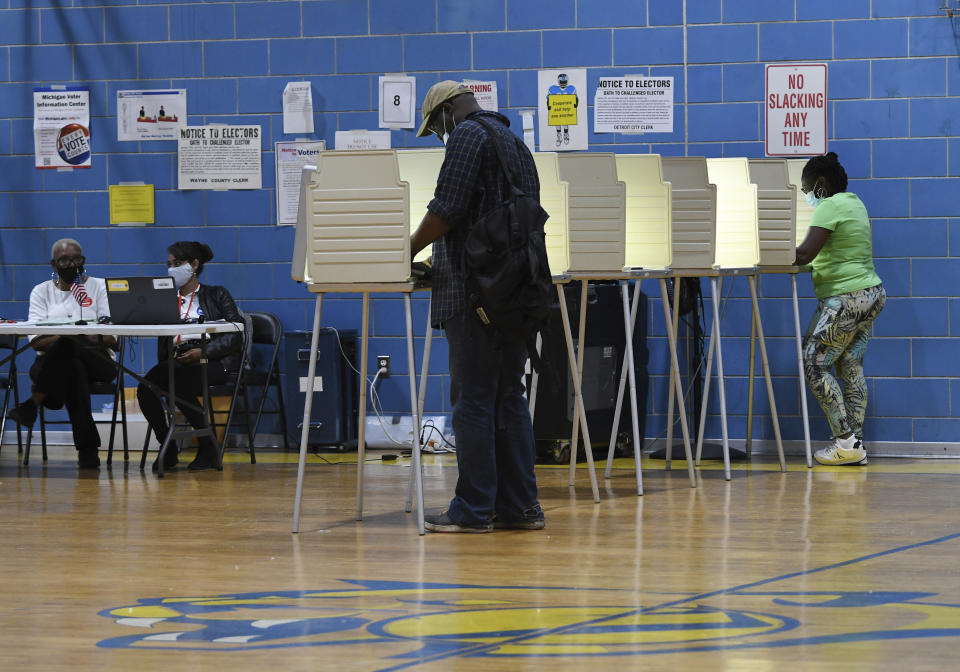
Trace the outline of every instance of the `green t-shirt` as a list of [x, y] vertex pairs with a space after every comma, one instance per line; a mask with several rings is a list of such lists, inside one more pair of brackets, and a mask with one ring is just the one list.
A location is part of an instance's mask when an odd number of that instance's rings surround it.
[[832, 232], [825, 244], [812, 262], [812, 276], [815, 292], [818, 299], [845, 294], [879, 285], [881, 280], [875, 271], [872, 253], [872, 239], [869, 219], [865, 206], [855, 193], [843, 192], [822, 200], [814, 210], [811, 226], [826, 229]]

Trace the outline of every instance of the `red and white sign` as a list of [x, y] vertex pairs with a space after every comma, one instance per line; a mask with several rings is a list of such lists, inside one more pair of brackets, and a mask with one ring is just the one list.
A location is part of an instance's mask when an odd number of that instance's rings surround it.
[[826, 154], [827, 126], [827, 65], [822, 64], [779, 64], [766, 66], [765, 122], [766, 126], [766, 156], [806, 156]]

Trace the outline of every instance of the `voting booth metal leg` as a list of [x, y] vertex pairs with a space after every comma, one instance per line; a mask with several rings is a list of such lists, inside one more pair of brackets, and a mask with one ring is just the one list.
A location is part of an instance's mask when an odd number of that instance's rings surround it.
[[[710, 385], [715, 347], [719, 337], [719, 326], [717, 321], [711, 320], [712, 324], [703, 379], [703, 393], [702, 397], [698, 436], [696, 444], [695, 457], [695, 465], [700, 467], [707, 409], [709, 399]], [[723, 277], [719, 281], [719, 290], [713, 278], [711, 278], [711, 289], [715, 296], [717, 291], [722, 291]]]
[[[636, 313], [630, 310], [628, 287], [625, 281], [621, 281], [621, 288], [624, 324], [626, 339], [626, 353], [629, 378], [631, 409], [632, 431], [637, 489], [637, 496], [643, 496], [639, 427], [638, 418], [638, 408], [635, 373], [632, 320]], [[611, 449], [615, 447], [615, 436], [610, 445]], [[639, 286], [635, 291], [635, 297], [639, 297]], [[616, 432], [618, 420], [614, 425], [614, 432]], [[608, 456], [608, 466], [611, 461]]]
[[573, 348], [569, 317], [567, 309], [562, 285], [557, 284], [559, 299], [565, 339], [575, 396], [575, 411], [579, 410], [580, 420], [582, 426], [592, 492], [594, 501], [599, 502], [599, 493], [593, 459], [582, 393], [580, 378], [577, 372], [576, 359]]
[[751, 329], [749, 355], [748, 392], [747, 424], [746, 429], [745, 452], [748, 459], [752, 457], [752, 440], [753, 418], [754, 392], [756, 353], [756, 327], [757, 325], [755, 316], [751, 318]]
[[769, 363], [765, 346], [765, 342], [759, 310], [757, 295], [757, 276], [747, 276], [750, 287], [753, 310], [757, 331], [757, 338], [760, 350], [773, 427], [781, 470], [786, 473], [786, 466], [773, 389]]
[[[580, 391], [583, 375], [583, 365], [585, 349], [584, 345], [585, 337], [588, 285], [588, 280], [581, 280], [581, 293], [577, 351], [577, 380], [581, 381], [577, 386]], [[569, 486], [575, 485], [575, 478], [576, 462], [578, 451], [579, 429], [579, 408], [575, 405], [572, 426], [572, 435], [570, 449]], [[592, 446], [585, 442], [585, 449], [588, 454], [588, 462], [592, 460]], [[586, 425], [586, 416], [584, 415], [582, 424]]]
[[714, 349], [716, 348], [717, 375], [720, 404], [722, 439], [722, 452], [724, 463], [724, 474], [726, 480], [731, 480], [729, 442], [726, 405], [725, 380], [723, 371], [722, 342], [719, 306], [719, 300], [722, 292], [723, 278], [711, 278], [713, 321], [704, 378], [704, 389], [702, 401], [696, 452], [696, 465], [700, 464], [706, 424], [707, 407], [709, 398], [710, 380], [714, 358]]
[[312, 392], [315, 376], [323, 293], [318, 293], [315, 302], [315, 306], [308, 371], [307, 385], [306, 389], [300, 448], [293, 519], [292, 532], [298, 534], [299, 528], [305, 466], [309, 435], [313, 396]]
[[[627, 368], [627, 357], [625, 352], [621, 373], [610, 439], [608, 446], [608, 452], [604, 478], [610, 480], [612, 473], [612, 468], [617, 437], [626, 387], [627, 379], [629, 372]], [[630, 320], [629, 339], [632, 347], [632, 334], [635, 327], [639, 301], [640, 280], [638, 279], [630, 312]], [[638, 452], [641, 448], [635, 436], [635, 441]], [[639, 464], [639, 451], [635, 456]], [[636, 401], [633, 408], [636, 409]]]
[[359, 385], [358, 436], [357, 476], [356, 493], [356, 510], [355, 519], [359, 521], [363, 519], [363, 497], [365, 454], [366, 397], [367, 383], [368, 342], [369, 330], [369, 292], [364, 291], [362, 302], [362, 322]]
[[813, 468], [813, 463], [809, 424], [809, 418], [806, 393], [805, 376], [803, 364], [801, 325], [799, 315], [799, 307], [796, 274], [791, 275], [794, 320], [798, 368], [799, 391], [801, 406], [806, 458], [808, 468]]
[[[528, 392], [528, 404], [531, 422], [534, 420], [537, 396], [539, 374], [535, 367], [531, 369], [531, 383]], [[536, 354], [538, 358], [542, 350], [542, 335], [538, 331], [536, 339]]]
[[[432, 324], [432, 311], [428, 304], [423, 361], [420, 376], [418, 399], [417, 407], [418, 411], [417, 417], [420, 421], [420, 437], [423, 433], [423, 423], [425, 399], [428, 372], [431, 353], [433, 333]], [[419, 473], [422, 480], [422, 469], [415, 471], [411, 460], [411, 469], [408, 481], [407, 498], [405, 504], [405, 512], [410, 513], [412, 509], [412, 504], [415, 479], [415, 474]]]
[[[674, 413], [674, 391], [682, 402], [683, 396], [683, 390], [679, 376], [679, 368], [675, 386], [673, 378], [671, 378], [669, 385], [667, 424], [667, 428], [665, 454], [665, 469], [670, 470], [672, 461]], [[676, 340], [678, 332], [679, 316], [679, 298], [677, 292], [676, 283], [674, 286], [674, 302], [672, 316], [672, 332], [674, 335], [674, 340], [671, 346], [676, 354]], [[668, 325], [667, 329], [669, 333], [670, 328]], [[668, 322], [671, 320], [667, 317]]]
[[[672, 379], [672, 384], [677, 390], [677, 401], [688, 471], [692, 488], [697, 486], [696, 478], [684, 403], [677, 352], [676, 333], [672, 324], [666, 286], [666, 279], [661, 278], [660, 282], [661, 294], [671, 359]], [[670, 443], [667, 443], [667, 450], [670, 451]], [[672, 417], [667, 419], [672, 424]], [[672, 403], [670, 414], [672, 416]]]
[[[411, 466], [415, 481], [415, 493], [417, 505], [417, 526], [419, 535], [425, 535], [424, 522], [420, 435], [421, 431], [419, 406], [420, 402], [417, 390], [411, 300], [410, 293], [404, 293], [406, 331], [409, 389], [410, 394], [413, 432], [412, 441], [412, 462]], [[426, 363], [423, 370], [426, 371]]]

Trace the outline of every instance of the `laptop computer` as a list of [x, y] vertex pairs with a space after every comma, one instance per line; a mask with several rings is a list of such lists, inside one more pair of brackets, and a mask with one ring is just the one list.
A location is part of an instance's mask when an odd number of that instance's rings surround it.
[[182, 322], [179, 312], [179, 296], [172, 277], [129, 277], [127, 278], [105, 278], [108, 302], [112, 323], [120, 325], [151, 324], [177, 324]]

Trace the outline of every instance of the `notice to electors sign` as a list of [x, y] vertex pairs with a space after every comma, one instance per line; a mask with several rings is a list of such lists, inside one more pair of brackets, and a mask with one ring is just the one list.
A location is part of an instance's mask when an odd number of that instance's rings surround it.
[[178, 188], [183, 190], [192, 189], [260, 189], [262, 185], [261, 142], [261, 129], [260, 125], [242, 126], [209, 126], [183, 127], [179, 129], [178, 144]]
[[612, 77], [604, 77], [599, 79], [594, 101], [594, 133], [673, 133], [674, 77], [627, 76], [622, 78]]
[[766, 156], [806, 156], [826, 154], [827, 128], [827, 64], [815, 64], [779, 64], [766, 66], [765, 122], [766, 126]]

